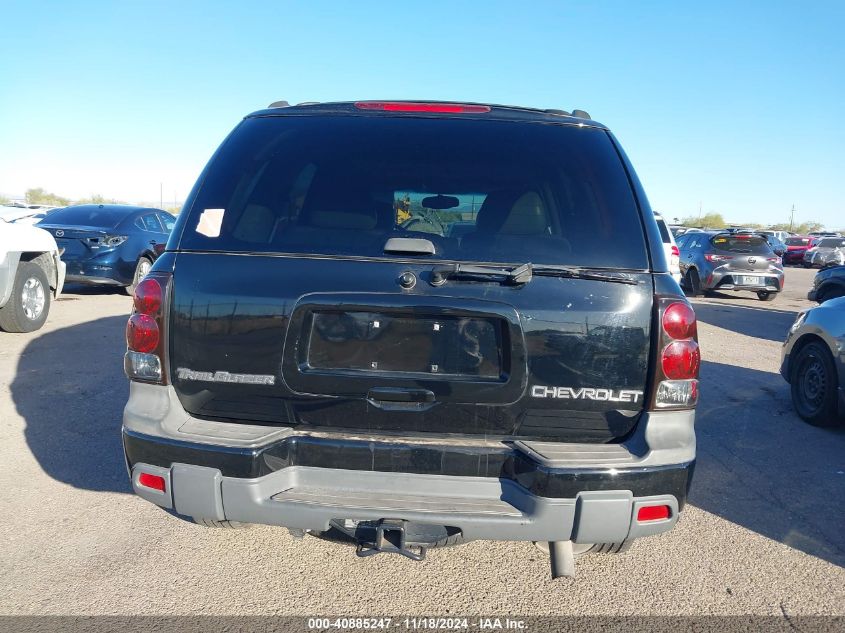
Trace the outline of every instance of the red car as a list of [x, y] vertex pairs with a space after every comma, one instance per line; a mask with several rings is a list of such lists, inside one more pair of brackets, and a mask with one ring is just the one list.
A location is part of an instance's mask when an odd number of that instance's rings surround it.
[[785, 243], [787, 247], [787, 251], [783, 257], [783, 264], [800, 265], [803, 261], [804, 253], [810, 248], [817, 244], [818, 238], [811, 236], [791, 236], [786, 239]]

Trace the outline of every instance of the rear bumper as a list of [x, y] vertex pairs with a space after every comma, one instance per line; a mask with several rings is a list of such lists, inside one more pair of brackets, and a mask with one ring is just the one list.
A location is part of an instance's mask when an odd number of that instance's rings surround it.
[[[133, 488], [139, 496], [184, 515], [214, 519], [273, 525], [318, 532], [328, 531], [332, 521], [374, 521], [392, 519], [460, 529], [465, 539], [555, 541], [573, 540], [578, 543], [616, 543], [669, 530], [676, 524], [681, 507], [677, 498], [670, 494], [643, 496], [609, 481], [603, 483], [607, 490], [583, 490], [567, 498], [539, 497], [514, 481], [491, 478], [392, 473], [388, 476], [381, 472], [293, 466], [253, 479], [226, 477], [217, 469], [185, 464], [173, 464], [169, 469], [138, 463], [132, 467]], [[637, 520], [638, 509], [645, 505], [667, 505], [670, 509], [670, 518], [643, 522]], [[141, 472], [165, 477], [165, 492], [145, 488], [138, 483]], [[687, 464], [676, 470], [688, 481], [693, 465]]]
[[[467, 539], [573, 541], [605, 544], [667, 531], [676, 523], [690, 487], [695, 458], [694, 411], [644, 413], [633, 436], [623, 444], [599, 445], [413, 436], [385, 436], [233, 424], [195, 419], [186, 414], [172, 388], [133, 382], [124, 416], [123, 443], [134, 490], [142, 498], [185, 515], [325, 532], [333, 520], [371, 521], [393, 519], [459, 528]], [[636, 520], [639, 505], [664, 504], [671, 508], [670, 518], [641, 523]], [[165, 493], [139, 485], [141, 472], [165, 478]]]
[[75, 274], [67, 274], [65, 281], [68, 283], [73, 283], [90, 285], [119, 286], [125, 285], [121, 281], [109, 277]]
[[[749, 271], [748, 273], [734, 273], [724, 272], [716, 270], [712, 273], [708, 277], [703, 285], [703, 289], [720, 291], [721, 290], [750, 291], [757, 292], [761, 291], [774, 292], [780, 292], [783, 287], [783, 274], [757, 273]], [[759, 283], [754, 284], [736, 283], [735, 275], [740, 277], [749, 276], [753, 276], [759, 278]]]

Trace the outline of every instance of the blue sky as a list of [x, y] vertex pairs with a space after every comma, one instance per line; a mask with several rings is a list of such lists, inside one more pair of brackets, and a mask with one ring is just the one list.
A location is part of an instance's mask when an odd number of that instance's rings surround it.
[[845, 227], [845, 37], [845, 2], [709, 2], [686, 6], [676, 2], [281, 2], [11, 2], [0, 0], [5, 27], [0, 43], [0, 194], [19, 195], [35, 185], [72, 198], [97, 193], [134, 202], [158, 201], [161, 182], [165, 205], [182, 200], [213, 150], [243, 115], [279, 99], [298, 101], [396, 98], [483, 101], [567, 109], [582, 108], [613, 129], [631, 158], [655, 208], [673, 217], [718, 210], [730, 221], [785, 222], [794, 203], [797, 220], [815, 219], [830, 226]]

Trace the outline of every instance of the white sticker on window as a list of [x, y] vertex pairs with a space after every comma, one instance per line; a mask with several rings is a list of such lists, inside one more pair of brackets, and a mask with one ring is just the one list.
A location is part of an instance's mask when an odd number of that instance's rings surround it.
[[205, 209], [202, 213], [196, 228], [197, 232], [205, 236], [213, 238], [219, 237], [225, 209]]

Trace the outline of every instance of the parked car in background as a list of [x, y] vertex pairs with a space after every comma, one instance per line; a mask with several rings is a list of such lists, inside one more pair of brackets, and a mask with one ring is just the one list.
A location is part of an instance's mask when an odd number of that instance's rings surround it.
[[821, 303], [834, 298], [845, 296], [845, 266], [836, 266], [823, 269], [816, 274], [814, 280], [812, 289], [809, 292], [807, 298], [813, 301], [817, 301]]
[[789, 239], [790, 235], [789, 231], [779, 230], [759, 230], [758, 233], [769, 236], [773, 236], [781, 242], [785, 242], [788, 237]]
[[760, 232], [757, 234], [762, 235], [766, 238], [767, 242], [774, 253], [781, 258], [781, 262], [783, 262], [783, 258], [787, 250], [786, 244], [777, 236], [771, 233]]
[[51, 298], [57, 298], [61, 293], [65, 277], [65, 266], [60, 257], [60, 250], [53, 237], [47, 231], [25, 224], [11, 223], [0, 217], [0, 329], [10, 332], [29, 332], [39, 329], [46, 321], [51, 305]]
[[803, 263], [803, 258], [806, 251], [817, 243], [817, 238], [810, 236], [799, 236], [788, 237], [785, 241], [787, 250], [783, 258], [783, 263], [786, 264], [798, 265]]
[[69, 206], [52, 213], [38, 225], [51, 233], [60, 247], [65, 249], [63, 258], [67, 265], [67, 281], [92, 285], [123, 287], [130, 293], [151, 268], [152, 264], [163, 250], [176, 219], [164, 210], [124, 205], [100, 205]]
[[755, 292], [760, 300], [771, 302], [783, 288], [784, 274], [781, 260], [771, 249], [764, 235], [720, 232], [687, 233], [678, 238], [682, 279], [682, 286], [693, 296], [727, 290]]
[[845, 264], [845, 238], [841, 237], [823, 237], [813, 246], [804, 253], [803, 260], [804, 266], [808, 268], [815, 267], [825, 268], [823, 267]]
[[667, 261], [671, 275], [676, 281], [681, 282], [681, 277], [679, 263], [679, 259], [680, 253], [675, 241], [674, 237], [664, 219], [659, 213], [655, 213], [655, 217], [661, 236]]
[[814, 231], [807, 234], [814, 237], [841, 237], [841, 234], [839, 232], [831, 231]]
[[845, 356], [841, 351], [845, 346], [845, 296], [826, 301], [822, 304], [799, 314], [787, 335], [782, 352], [781, 374], [790, 384], [793, 404], [799, 416], [807, 422], [816, 426], [833, 426], [842, 423], [845, 418]]
[[17, 205], [11, 206], [0, 206], [0, 219], [8, 223], [25, 224], [35, 224], [46, 218], [48, 214], [54, 211], [57, 207], [43, 207], [39, 205], [27, 206]]

